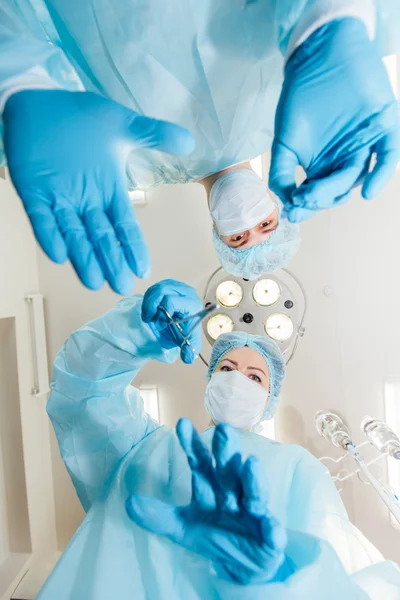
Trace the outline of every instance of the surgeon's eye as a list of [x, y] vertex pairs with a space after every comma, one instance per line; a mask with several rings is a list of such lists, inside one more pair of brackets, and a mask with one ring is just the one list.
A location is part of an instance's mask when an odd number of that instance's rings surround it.
[[278, 221], [275, 219], [268, 219], [259, 225], [259, 230], [260, 230], [262, 234], [266, 235], [271, 233], [277, 229], [278, 225]]
[[274, 231], [277, 227], [278, 226], [278, 222], [273, 219], [271, 219], [264, 222], [259, 226], [262, 231], [265, 232], [270, 232]]
[[232, 369], [233, 368], [227, 365], [225, 365], [223, 366], [222, 366], [220, 370], [222, 371], [226, 371], [226, 372], [234, 370]]
[[249, 374], [249, 379], [250, 379], [256, 382], [257, 383], [261, 384], [261, 379], [258, 375], [252, 374], [250, 376]]
[[240, 233], [240, 234], [235, 235], [231, 237], [231, 241], [233, 242], [237, 242], [241, 241], [244, 237], [245, 235], [244, 233]]

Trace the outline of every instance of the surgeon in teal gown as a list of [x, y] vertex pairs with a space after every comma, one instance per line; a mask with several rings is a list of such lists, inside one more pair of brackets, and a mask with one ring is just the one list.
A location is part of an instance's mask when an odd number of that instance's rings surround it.
[[[380, 57], [398, 49], [400, 10], [397, 0], [281, 0], [233, 1], [152, 0], [3, 0], [0, 7], [0, 110], [3, 114], [5, 154], [14, 184], [23, 201], [39, 243], [53, 261], [62, 262], [69, 258], [85, 286], [97, 290], [106, 279], [115, 291], [123, 294], [131, 291], [134, 276], [147, 277], [151, 261], [128, 199], [127, 188], [147, 189], [161, 184], [202, 182], [210, 198], [214, 180], [228, 174], [236, 182], [226, 196], [220, 198], [223, 210], [239, 203], [239, 222], [222, 230], [213, 214], [215, 248], [224, 270], [251, 279], [286, 265], [298, 248], [299, 235], [295, 224], [321, 210], [347, 201], [355, 185], [363, 182], [362, 194], [367, 198], [375, 197], [393, 175], [400, 153], [398, 108]], [[283, 209], [272, 205], [273, 199], [256, 174], [251, 171], [249, 160], [269, 150], [274, 139], [269, 186], [283, 204]], [[301, 166], [308, 176], [297, 189], [295, 179], [296, 166]], [[369, 170], [371, 158], [377, 155], [376, 166]], [[256, 204], [255, 218], [247, 218]], [[154, 117], [157, 121], [149, 122], [142, 116]]]
[[[144, 296], [127, 297], [112, 310], [73, 333], [61, 349], [54, 364], [48, 411], [58, 439], [61, 455], [87, 514], [39, 595], [37, 600], [107, 600], [125, 598], [149, 600], [230, 598], [319, 599], [399, 599], [400, 571], [394, 564], [384, 560], [379, 553], [349, 521], [339, 495], [324, 466], [301, 446], [277, 443], [246, 429], [214, 424], [221, 408], [228, 422], [245, 425], [239, 412], [232, 416], [240, 393], [237, 383], [246, 390], [253, 390], [247, 398], [249, 407], [261, 393], [264, 399], [258, 409], [258, 421], [274, 417], [284, 376], [284, 361], [276, 344], [266, 338], [238, 332], [221, 336], [215, 343], [209, 365], [206, 408], [215, 420], [198, 436], [188, 420], [181, 421], [177, 432], [153, 420], [145, 411], [140, 393], [130, 382], [149, 359], [169, 363], [179, 358], [190, 364], [201, 349], [200, 329], [190, 333], [187, 345], [165, 317], [165, 308], [174, 320], [196, 313], [202, 304], [192, 287], [169, 279], [152, 286]], [[241, 527], [242, 513], [237, 509], [235, 487], [227, 489], [225, 508], [216, 513], [211, 501], [208, 518], [199, 518], [196, 505], [201, 495], [208, 494], [215, 467], [218, 477], [212, 485], [223, 491], [227, 474], [220, 457], [233, 442], [235, 460], [258, 465], [252, 488], [259, 500], [257, 509], [274, 535], [267, 536], [268, 559], [262, 551], [262, 543]], [[229, 381], [228, 404], [213, 403], [224, 380]], [[218, 467], [210, 463], [211, 447]], [[245, 361], [251, 354], [252, 366]], [[236, 517], [229, 520], [229, 511]]]

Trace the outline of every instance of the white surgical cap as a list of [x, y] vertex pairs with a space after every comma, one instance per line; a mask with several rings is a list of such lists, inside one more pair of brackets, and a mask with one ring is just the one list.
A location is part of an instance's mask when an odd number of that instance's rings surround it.
[[271, 214], [276, 206], [272, 198], [268, 193], [266, 186], [257, 174], [250, 169], [243, 168], [231, 171], [221, 176], [212, 187], [210, 197], [210, 212], [220, 235], [230, 235], [248, 230], [254, 227]]

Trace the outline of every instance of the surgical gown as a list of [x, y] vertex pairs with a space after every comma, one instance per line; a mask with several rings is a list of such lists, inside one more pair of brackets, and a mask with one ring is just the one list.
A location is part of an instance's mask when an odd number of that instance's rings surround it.
[[[125, 299], [113, 310], [74, 333], [65, 343], [55, 360], [48, 411], [57, 435], [61, 454], [83, 506], [87, 514], [36, 600], [109, 600], [119, 598], [139, 600], [193, 600], [221, 598], [258, 600], [262, 598], [315, 600], [345, 598], [398, 600], [400, 596], [400, 571], [393, 563], [385, 562], [377, 550], [350, 524], [339, 495], [324, 466], [303, 448], [295, 445], [283, 445], [249, 432], [239, 432], [243, 456], [256, 455], [263, 463], [270, 490], [270, 510], [288, 530], [287, 553], [295, 566], [295, 571], [286, 582], [244, 587], [217, 579], [207, 561], [164, 538], [147, 532], [130, 521], [125, 511], [125, 500], [132, 494], [151, 496], [175, 505], [188, 504], [191, 497], [191, 473], [174, 429], [158, 425], [144, 410], [142, 399], [131, 383], [138, 370], [150, 359], [170, 363], [178, 357], [178, 350], [163, 350], [148, 325], [141, 321], [141, 295]], [[214, 428], [208, 428], [202, 435], [203, 441], [210, 447]], [[364, 584], [376, 592], [369, 596], [363, 589]]]
[[[81, 89], [102, 94], [140, 113], [178, 123], [192, 132], [196, 140], [196, 150], [187, 157], [175, 157], [153, 151], [142, 150], [132, 153], [128, 167], [130, 187], [144, 189], [163, 184], [195, 181], [229, 166], [253, 158], [269, 149], [273, 138], [274, 117], [282, 83], [284, 57], [293, 28], [313, 7], [315, 0], [258, 0], [245, 2], [237, 0], [173, 0], [169, 2], [162, 0], [4, 0], [0, 9], [0, 54], [7, 59], [0, 62], [0, 92], [10, 79], [32, 71], [38, 78], [37, 67], [49, 76], [56, 86], [73, 90]], [[398, 0], [377, 0], [377, 37], [382, 53], [393, 52], [399, 36], [400, 10]]]

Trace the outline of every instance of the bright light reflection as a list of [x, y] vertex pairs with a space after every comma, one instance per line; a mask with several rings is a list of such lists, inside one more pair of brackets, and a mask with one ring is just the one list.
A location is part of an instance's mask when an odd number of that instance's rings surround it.
[[265, 330], [268, 335], [273, 339], [277, 341], [282, 342], [288, 340], [292, 336], [294, 328], [293, 323], [290, 317], [283, 313], [274, 313], [268, 317], [264, 325]]
[[225, 307], [234, 307], [239, 305], [243, 297], [243, 291], [241, 286], [237, 282], [233, 281], [224, 281], [217, 287], [216, 294], [216, 298], [219, 304]]
[[207, 325], [207, 331], [211, 338], [215, 340], [223, 333], [232, 332], [234, 328], [234, 324], [232, 319], [228, 316], [223, 314], [218, 314], [213, 316], [208, 320]]
[[262, 306], [269, 306], [275, 303], [279, 299], [281, 294], [279, 286], [275, 280], [269, 279], [263, 279], [258, 281], [255, 285], [253, 289], [253, 297], [256, 303]]

